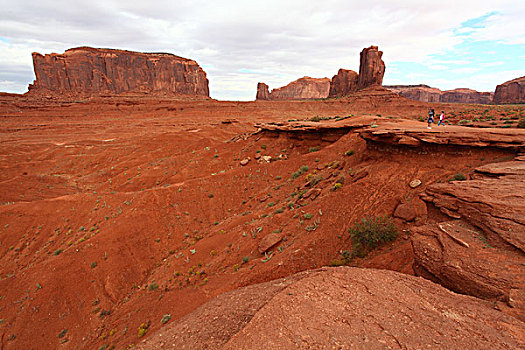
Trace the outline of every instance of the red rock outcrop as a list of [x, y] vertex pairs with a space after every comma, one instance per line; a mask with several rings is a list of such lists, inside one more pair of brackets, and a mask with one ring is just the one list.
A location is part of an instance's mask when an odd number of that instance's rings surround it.
[[461, 88], [459, 89], [449, 90], [443, 92], [440, 98], [440, 102], [447, 103], [463, 103], [484, 104], [488, 104], [492, 103], [493, 93], [489, 92], [480, 92], [470, 89]]
[[489, 92], [480, 92], [470, 89], [459, 89], [443, 91], [439, 89], [430, 87], [426, 85], [398, 85], [384, 86], [384, 87], [409, 99], [418, 101], [427, 102], [459, 103], [492, 104], [493, 93]]
[[42, 55], [38, 53], [33, 53], [33, 60], [36, 79], [29, 87], [29, 93], [90, 94], [149, 93], [156, 93], [190, 95], [208, 97], [209, 93], [207, 75], [195, 61], [166, 53], [143, 53], [120, 50], [80, 47], [67, 50], [64, 54], [52, 54]]
[[279, 349], [316, 348], [367, 349], [390, 348], [414, 349], [418, 348], [513, 349], [525, 346], [525, 328], [522, 322], [494, 309], [491, 303], [470, 297], [453, 293], [427, 280], [391, 271], [340, 267], [307, 271], [285, 278], [236, 290], [220, 295], [181, 319], [170, 324], [157, 334], [137, 345], [137, 349], [257, 349], [264, 348]]
[[502, 84], [497, 86], [494, 95], [493, 102], [496, 104], [504, 104], [521, 103], [525, 103], [525, 76], [508, 81]]
[[355, 71], [343, 69], [339, 69], [338, 73], [333, 77], [331, 82], [330, 87], [329, 97], [339, 97], [347, 95], [352, 92], [357, 91], [358, 79], [358, 75]]
[[292, 82], [285, 86], [280, 88], [274, 89], [268, 94], [269, 98], [259, 98], [259, 96], [265, 97], [266, 95], [263, 89], [268, 89], [267, 85], [263, 83], [258, 83], [257, 99], [283, 100], [306, 99], [310, 99], [327, 98], [330, 90], [330, 78], [318, 78], [304, 77]]
[[259, 100], [269, 100], [270, 98], [269, 88], [267, 84], [260, 82], [259, 82], [257, 86], [257, 92], [256, 99]]
[[421, 84], [422, 85], [400, 85], [382, 86], [405, 97], [409, 99], [418, 101], [427, 102], [440, 102], [442, 91], [436, 88]]
[[360, 63], [358, 84], [358, 88], [361, 89], [371, 86], [381, 86], [383, 78], [385, 71], [385, 65], [382, 59], [381, 59], [383, 52], [378, 50], [378, 46], [370, 46], [370, 47], [363, 49], [360, 55]]
[[326, 78], [317, 78], [303, 77], [283, 87], [277, 89], [273, 89], [270, 95], [273, 100], [303, 99], [309, 99], [324, 98], [328, 97], [330, 86], [330, 79]]
[[433, 184], [426, 189], [423, 199], [437, 207], [446, 215], [457, 220], [424, 225], [413, 229], [412, 241], [415, 257], [414, 269], [417, 274], [435, 281], [457, 292], [499, 302], [503, 310], [525, 321], [525, 269], [522, 264], [525, 258], [525, 161], [518, 157], [514, 161], [490, 164], [477, 168], [473, 180]]

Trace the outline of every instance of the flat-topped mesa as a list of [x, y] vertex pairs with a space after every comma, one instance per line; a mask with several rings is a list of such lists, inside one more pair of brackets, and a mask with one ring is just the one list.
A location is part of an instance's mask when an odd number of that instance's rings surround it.
[[363, 49], [360, 55], [360, 64], [359, 73], [358, 88], [361, 89], [371, 86], [381, 86], [383, 78], [385, 71], [385, 64], [381, 58], [383, 53], [382, 51], [379, 51], [377, 46], [370, 46], [370, 47]]
[[521, 103], [525, 103], [525, 76], [505, 82], [497, 86], [494, 94], [493, 103], [498, 104], [506, 104]]
[[449, 90], [443, 92], [440, 98], [440, 102], [449, 103], [467, 103], [484, 104], [488, 104], [492, 103], [493, 97], [493, 93], [489, 92], [480, 92], [470, 89], [461, 88], [459, 89]]
[[205, 98], [209, 96], [208, 80], [204, 71], [196, 61], [180, 57], [167, 53], [144, 53], [121, 50], [84, 47], [79, 47], [67, 50], [63, 55], [54, 53], [43, 55], [36, 53], [32, 54], [36, 79], [29, 87], [29, 93], [54, 93], [80, 95], [100, 94], [141, 93], [152, 93], [201, 96]]
[[419, 84], [421, 85], [400, 85], [382, 86], [398, 94], [412, 100], [420, 101], [425, 102], [440, 102], [440, 99], [443, 92], [436, 88], [431, 87], [427, 85]]
[[330, 90], [330, 78], [318, 78], [304, 77], [294, 81], [283, 87], [275, 89], [268, 93], [268, 86], [263, 83], [258, 83], [257, 94], [257, 100], [289, 100], [312, 99], [327, 98]]
[[384, 86], [384, 87], [409, 99], [418, 101], [427, 102], [459, 103], [489, 104], [492, 103], [493, 93], [489, 92], [479, 92], [475, 90], [463, 88], [445, 91], [441, 91], [440, 89], [431, 87], [427, 85], [419, 84], [421, 85], [398, 85]]

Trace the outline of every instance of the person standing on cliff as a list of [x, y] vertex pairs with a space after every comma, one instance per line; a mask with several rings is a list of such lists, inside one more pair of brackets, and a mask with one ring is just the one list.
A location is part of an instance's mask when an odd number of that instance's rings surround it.
[[445, 116], [445, 115], [444, 111], [441, 111], [441, 113], [439, 117], [439, 119], [438, 126], [442, 125], [445, 126], [444, 120]]
[[429, 116], [428, 119], [428, 124], [427, 128], [430, 129], [431, 129], [431, 125], [434, 121], [434, 116], [435, 114], [434, 109], [430, 108], [429, 107], [428, 116]]

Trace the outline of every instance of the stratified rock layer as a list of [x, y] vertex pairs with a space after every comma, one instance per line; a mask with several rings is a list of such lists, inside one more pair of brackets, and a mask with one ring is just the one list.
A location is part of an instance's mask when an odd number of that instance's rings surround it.
[[259, 100], [269, 100], [270, 98], [269, 88], [267, 84], [260, 82], [259, 82], [257, 86], [257, 92], [256, 99]]
[[301, 273], [285, 278], [240, 289], [220, 295], [183, 318], [173, 323], [138, 346], [139, 349], [260, 349], [337, 348], [341, 349], [418, 348], [513, 349], [524, 345], [524, 326], [520, 321], [493, 309], [492, 304], [474, 298], [453, 293], [427, 280], [391, 271], [343, 267], [339, 268], [325, 268]]
[[459, 103], [488, 104], [492, 103], [493, 93], [489, 92], [480, 92], [470, 89], [457, 89], [444, 91], [424, 85], [393, 85], [389, 86], [384, 86], [384, 87], [409, 99], [418, 101], [427, 102]]
[[357, 90], [358, 80], [358, 75], [355, 71], [343, 69], [339, 69], [338, 73], [333, 77], [331, 82], [330, 87], [329, 97], [341, 97], [349, 94]]
[[385, 65], [382, 59], [381, 59], [383, 52], [378, 50], [378, 46], [370, 46], [370, 47], [363, 49], [360, 55], [360, 63], [358, 83], [358, 88], [361, 89], [371, 86], [381, 86], [383, 78], [385, 71]]
[[198, 64], [192, 60], [165, 53], [143, 53], [120, 50], [81, 47], [67, 50], [64, 54], [54, 54], [42, 55], [38, 53], [33, 53], [33, 60], [36, 79], [29, 89], [30, 93], [89, 94], [107, 93], [111, 94], [130, 93], [160, 93], [182, 95], [209, 96], [208, 82], [206, 74]]
[[304, 77], [292, 82], [285, 86], [277, 89], [273, 89], [269, 96], [271, 100], [282, 100], [305, 99], [311, 99], [324, 98], [328, 97], [330, 86], [330, 79], [326, 78], [318, 78]]
[[504, 104], [521, 103], [525, 103], [525, 76], [508, 81], [502, 84], [497, 86], [495, 92], [493, 102], [496, 104]]

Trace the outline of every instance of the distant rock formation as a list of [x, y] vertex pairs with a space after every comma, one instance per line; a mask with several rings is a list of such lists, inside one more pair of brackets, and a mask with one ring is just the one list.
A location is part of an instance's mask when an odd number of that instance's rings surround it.
[[256, 99], [259, 100], [269, 100], [270, 98], [269, 88], [267, 84], [260, 82], [259, 82], [257, 86], [257, 92]]
[[524, 103], [525, 103], [525, 76], [505, 82], [497, 86], [494, 94], [493, 103], [498, 104]]
[[480, 92], [470, 89], [461, 88], [452, 90], [444, 91], [441, 97], [440, 101], [447, 103], [465, 103], [484, 104], [488, 104], [492, 103], [493, 93], [489, 92]]
[[412, 100], [427, 102], [440, 102], [442, 91], [436, 88], [433, 88], [427, 85], [419, 84], [421, 85], [400, 85], [382, 86], [405, 97]]
[[351, 70], [340, 69], [337, 74], [332, 79], [329, 97], [340, 97], [348, 95], [353, 92], [372, 86], [381, 86], [385, 70], [385, 65], [382, 59], [381, 59], [383, 52], [378, 50], [378, 46], [370, 46], [370, 47], [363, 49], [360, 54], [360, 63], [359, 74]]
[[257, 90], [257, 100], [283, 100], [306, 99], [327, 98], [330, 90], [330, 78], [318, 78], [304, 77], [292, 82], [285, 86], [280, 88], [274, 89], [270, 92], [268, 92], [268, 86], [264, 83], [258, 83]]
[[443, 91], [439, 89], [420, 84], [421, 85], [398, 85], [384, 86], [384, 87], [405, 97], [412, 100], [427, 102], [459, 103], [488, 104], [492, 103], [493, 94], [490, 92], [480, 92], [470, 89], [458, 89]]
[[338, 73], [333, 77], [331, 82], [330, 87], [329, 97], [341, 97], [347, 95], [352, 92], [357, 90], [358, 82], [358, 75], [355, 71], [343, 69], [339, 69]]
[[382, 59], [381, 59], [383, 52], [378, 50], [378, 46], [371, 46], [368, 48], [363, 49], [360, 55], [360, 65], [359, 72], [358, 89], [362, 89], [371, 86], [381, 86], [383, 78], [385, 71], [385, 65]]
[[205, 73], [196, 61], [165, 53], [144, 53], [121, 50], [80, 47], [67, 50], [63, 55], [54, 53], [45, 55], [33, 52], [33, 60], [36, 79], [29, 87], [29, 93], [39, 93], [37, 92], [68, 94], [92, 94], [107, 93], [111, 94], [130, 93], [155, 93], [209, 97], [208, 80]]

